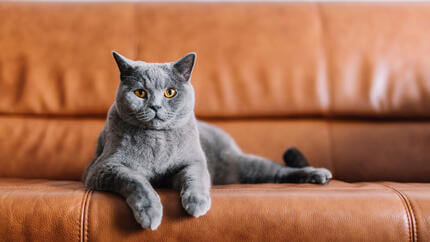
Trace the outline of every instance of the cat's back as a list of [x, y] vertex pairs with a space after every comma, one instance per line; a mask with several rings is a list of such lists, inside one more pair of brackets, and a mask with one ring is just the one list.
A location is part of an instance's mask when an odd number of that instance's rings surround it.
[[234, 154], [241, 153], [240, 148], [236, 144], [232, 138], [225, 132], [219, 128], [211, 124], [200, 121], [199, 120], [198, 125], [199, 135], [201, 146], [205, 155], [207, 160], [208, 168], [211, 178], [213, 184], [223, 184], [234, 183], [238, 181], [236, 164], [227, 158], [230, 154]]
[[213, 145], [220, 146], [226, 146], [230, 147], [235, 146], [235, 143], [228, 133], [227, 133], [221, 129], [214, 125], [201, 121], [197, 121], [197, 125], [199, 133], [199, 137], [203, 147], [206, 144], [213, 146]]
[[217, 154], [231, 150], [236, 151], [240, 151], [239, 147], [238, 147], [234, 141], [230, 136], [230, 135], [221, 129], [211, 124], [202, 121], [198, 121], [197, 125], [199, 133], [200, 142], [203, 150], [207, 156], [209, 163], [212, 159], [210, 158], [216, 159]]

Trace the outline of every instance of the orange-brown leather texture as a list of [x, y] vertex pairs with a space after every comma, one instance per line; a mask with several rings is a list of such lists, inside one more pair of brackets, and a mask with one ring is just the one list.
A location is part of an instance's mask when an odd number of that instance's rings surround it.
[[392, 180], [404, 182], [430, 182], [430, 143], [430, 122], [333, 122], [331, 125], [331, 141], [332, 161], [334, 165], [334, 171], [338, 179], [350, 181], [375, 181]]
[[[349, 241], [359, 238], [363, 240], [384, 241], [408, 241], [408, 232], [405, 214], [401, 202], [395, 194], [386, 188], [373, 184], [359, 184], [355, 185], [333, 182], [327, 186], [319, 187], [312, 185], [252, 185], [218, 186], [211, 190], [213, 205], [208, 214], [196, 220], [187, 216], [180, 206], [180, 201], [175, 191], [160, 191], [162, 201], [164, 205], [164, 221], [156, 232], [144, 231], [127, 234], [126, 230], [135, 231], [139, 225], [127, 217], [133, 216], [129, 210], [120, 198], [104, 193], [94, 193], [89, 210], [89, 216], [88, 237], [90, 241], [114, 241], [122, 238], [128, 241], [138, 241], [143, 237], [151, 241], [199, 241], [203, 239], [207, 241], [217, 241], [221, 238], [238, 238], [242, 241]], [[98, 219], [91, 220], [92, 216]]]
[[104, 115], [113, 99], [118, 80], [118, 72], [110, 54], [110, 50], [116, 50], [129, 57], [153, 61], [175, 60], [190, 51], [197, 51], [198, 59], [193, 79], [197, 95], [196, 113], [201, 117], [261, 117], [316, 116], [337, 117], [341, 116], [378, 117], [430, 117], [430, 59], [430, 33], [421, 30], [430, 28], [430, 4], [426, 3], [192, 3], [27, 3], [1, 2], [0, 7], [0, 45], [2, 49], [0, 56], [0, 113], [60, 115]]
[[38, 180], [16, 179], [8, 179], [0, 178], [0, 241], [9, 241], [79, 241], [81, 236], [80, 232], [83, 225], [81, 216], [85, 206], [84, 201], [87, 195], [82, 183], [78, 182]]
[[327, 66], [330, 82], [331, 110], [338, 115], [370, 116], [383, 117], [389, 116], [418, 117], [429, 117], [430, 111], [430, 59], [426, 56], [430, 55], [430, 32], [422, 30], [430, 28], [430, 3], [408, 3], [351, 3], [321, 4], [321, 21], [324, 27], [324, 41], [326, 48]]
[[126, 56], [133, 56], [136, 48], [135, 42], [134, 13], [133, 3], [108, 3], [22, 2], [0, 2], [0, 45], [3, 49], [0, 53], [0, 113], [7, 114], [36, 114], [63, 115], [84, 114], [89, 115], [106, 113], [109, 106], [113, 102], [116, 88], [118, 84], [118, 73], [112, 60], [111, 50], [117, 49]]
[[188, 217], [181, 207], [177, 193], [173, 191], [160, 191], [161, 199], [164, 205], [163, 221], [157, 231], [138, 231], [138, 224], [132, 220], [132, 214], [124, 202], [119, 198], [107, 193], [94, 193], [89, 209], [88, 241], [116, 241], [122, 239], [129, 241], [140, 241], [143, 237], [149, 241], [224, 241], [234, 237], [237, 241], [353, 241], [357, 240], [368, 241], [408, 241], [409, 235], [406, 215], [401, 201], [396, 194], [386, 188], [376, 184], [348, 184], [335, 181], [328, 185], [320, 187], [308, 184], [298, 185], [287, 184], [218, 186], [211, 189], [212, 205], [211, 210], [204, 216], [195, 219]]
[[7, 117], [0, 117], [0, 155], [0, 162], [2, 169], [0, 169], [0, 177], [44, 178], [71, 180], [80, 180], [86, 165], [92, 160], [96, 147], [96, 142], [98, 135], [102, 128], [104, 120], [98, 119], [94, 120], [90, 119], [73, 119], [37, 118]]
[[[0, 182], [0, 236], [11, 241], [28, 241], [40, 239], [46, 241], [88, 241], [117, 241], [121, 240], [134, 241], [218, 241], [227, 238], [239, 238], [246, 241], [412, 241], [427, 241], [430, 235], [428, 228], [428, 209], [430, 185], [426, 184], [376, 183], [359, 183], [353, 184], [335, 181], [325, 186], [318, 186], [310, 184], [274, 184], [217, 186], [212, 189], [213, 206], [207, 215], [196, 219], [186, 215], [181, 206], [178, 193], [170, 190], [158, 190], [164, 206], [163, 211], [164, 217], [158, 231], [142, 230], [135, 221], [131, 212], [122, 198], [109, 193], [86, 191], [80, 182], [16, 179], [2, 179]], [[413, 215], [409, 212], [413, 206]]]
[[399, 194], [399, 195], [404, 201], [405, 207], [409, 210], [410, 216], [410, 222], [412, 230], [411, 235], [415, 241], [430, 241], [430, 234], [429, 230], [430, 226], [430, 201], [429, 185], [427, 184], [418, 183], [413, 184], [409, 183], [386, 183], [385, 185], [389, 187]]

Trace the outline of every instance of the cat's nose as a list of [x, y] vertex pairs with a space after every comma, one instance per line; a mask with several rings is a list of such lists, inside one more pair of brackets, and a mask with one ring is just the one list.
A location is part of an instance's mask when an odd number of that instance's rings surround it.
[[157, 110], [161, 109], [161, 106], [159, 105], [152, 105], [149, 107], [155, 111], [159, 111]]

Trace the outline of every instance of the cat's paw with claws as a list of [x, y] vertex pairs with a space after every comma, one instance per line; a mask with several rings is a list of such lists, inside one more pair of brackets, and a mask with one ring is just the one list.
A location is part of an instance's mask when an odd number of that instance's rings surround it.
[[323, 168], [319, 168], [307, 167], [307, 177], [305, 182], [316, 184], [327, 184], [332, 177], [332, 176], [331, 172], [327, 169]]
[[134, 216], [137, 221], [143, 228], [147, 229], [156, 230], [161, 223], [163, 209], [160, 201], [153, 201], [141, 199], [130, 198], [126, 200], [133, 212]]
[[184, 192], [181, 197], [182, 203], [183, 206], [187, 213], [195, 217], [198, 217], [203, 215], [207, 213], [207, 212], [210, 208], [211, 204], [211, 199], [209, 195], [207, 194], [201, 194], [194, 192]]

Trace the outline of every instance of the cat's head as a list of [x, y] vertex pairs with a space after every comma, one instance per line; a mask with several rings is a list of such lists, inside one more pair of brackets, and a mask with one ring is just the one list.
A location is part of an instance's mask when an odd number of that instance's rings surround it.
[[169, 129], [182, 125], [193, 115], [194, 103], [194, 91], [192, 86], [190, 80], [196, 57], [196, 53], [190, 53], [175, 62], [163, 63], [149, 63], [142, 61], [134, 61], [126, 58], [116, 52], [112, 52], [121, 74], [120, 77], [121, 81], [117, 91], [115, 105], [121, 118], [125, 121], [133, 125], [151, 129]]

